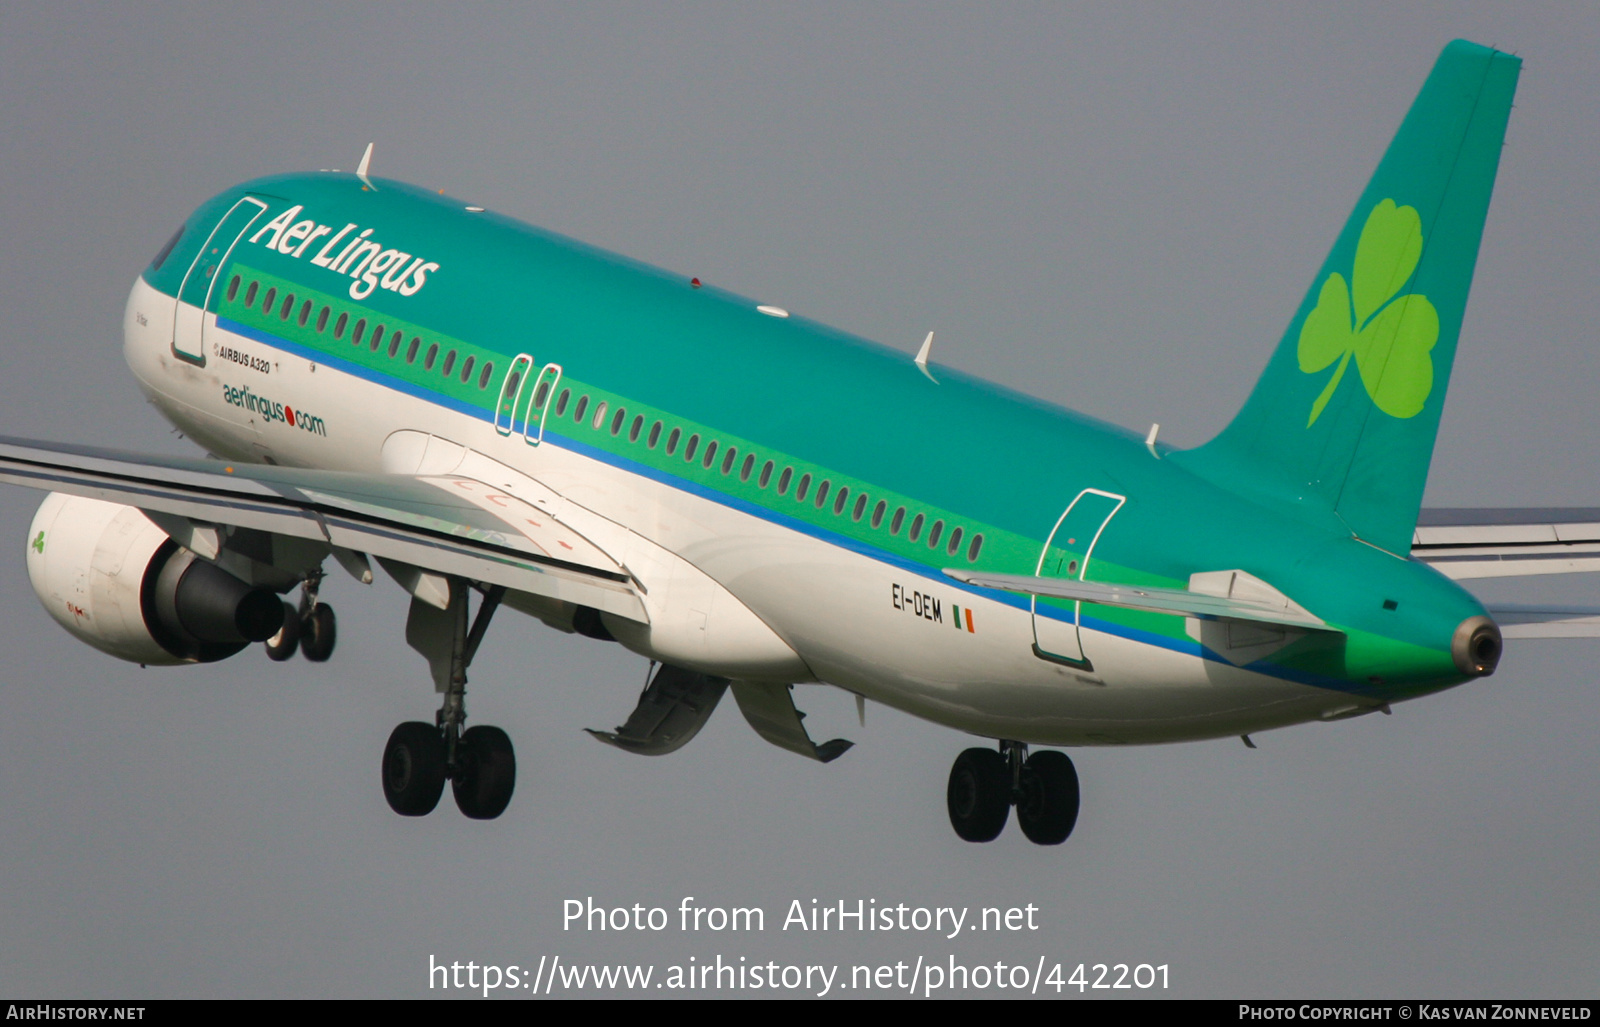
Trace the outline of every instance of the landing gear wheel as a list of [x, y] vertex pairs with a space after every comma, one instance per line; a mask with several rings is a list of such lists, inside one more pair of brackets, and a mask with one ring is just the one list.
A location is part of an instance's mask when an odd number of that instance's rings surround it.
[[1052, 750], [1041, 750], [1028, 757], [1021, 774], [1021, 794], [1017, 803], [1018, 822], [1028, 839], [1039, 845], [1054, 845], [1062, 843], [1070, 836], [1078, 816], [1080, 799], [1079, 781], [1072, 761], [1065, 753]]
[[1005, 758], [996, 750], [973, 748], [960, 753], [952, 766], [947, 791], [947, 804], [951, 823], [958, 836], [968, 842], [988, 842], [997, 837], [1005, 825], [1010, 809], [1010, 770]]
[[469, 729], [461, 736], [457, 751], [457, 765], [451, 786], [458, 806], [464, 815], [472, 819], [487, 820], [497, 818], [507, 807], [515, 787], [516, 767], [512, 744], [506, 733], [498, 727], [479, 725]]
[[284, 616], [283, 625], [277, 633], [263, 643], [269, 658], [275, 662], [283, 662], [289, 660], [299, 648], [301, 627], [297, 610], [290, 604], [284, 603]]
[[337, 635], [336, 617], [331, 607], [317, 602], [306, 614], [300, 628], [300, 641], [302, 653], [309, 662], [326, 662], [334, 651]]
[[383, 785], [386, 800], [395, 812], [404, 816], [424, 816], [435, 808], [442, 793], [446, 775], [444, 742], [438, 727], [422, 722], [407, 722], [399, 725], [390, 735], [383, 757]]

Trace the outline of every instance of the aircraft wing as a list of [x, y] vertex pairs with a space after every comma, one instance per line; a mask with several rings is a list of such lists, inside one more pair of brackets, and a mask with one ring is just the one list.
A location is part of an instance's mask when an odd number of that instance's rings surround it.
[[979, 573], [948, 567], [943, 572], [951, 578], [978, 586], [1062, 599], [1077, 600], [1134, 609], [1214, 619], [1230, 619], [1273, 624], [1308, 630], [1334, 631], [1325, 622], [1295, 605], [1266, 596], [1217, 595], [1185, 589], [1138, 586], [1009, 574]]
[[1455, 580], [1600, 571], [1600, 509], [1574, 508], [1464, 509], [1423, 509], [1415, 530], [1411, 555]]
[[648, 620], [632, 574], [600, 548], [548, 513], [489, 485], [461, 475], [403, 475], [333, 472], [210, 460], [142, 456], [103, 449], [0, 437], [0, 481], [130, 505], [145, 511], [166, 531], [186, 521], [203, 557], [207, 533], [215, 524], [252, 529], [321, 543], [430, 571], [588, 606], [647, 624]]

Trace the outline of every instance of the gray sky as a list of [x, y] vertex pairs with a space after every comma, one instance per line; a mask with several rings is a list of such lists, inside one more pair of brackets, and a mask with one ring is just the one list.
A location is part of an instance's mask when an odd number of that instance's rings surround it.
[[[135, 274], [196, 204], [232, 183], [267, 172], [350, 165], [376, 139], [375, 168], [908, 349], [937, 329], [936, 359], [1142, 431], [1153, 420], [1178, 445], [1203, 442], [1235, 413], [1443, 43], [1460, 35], [1522, 54], [1526, 63], [1428, 489], [1432, 505], [1600, 504], [1597, 319], [1600, 11], [1593, 3], [1024, 5], [450, 5], [10, 5], [0, 12], [0, 433], [188, 454], [138, 394], [120, 358], [119, 315]], [[1169, 964], [1173, 996], [1592, 996], [1600, 962], [1600, 767], [1594, 740], [1596, 642], [1513, 644], [1496, 676], [1373, 718], [1269, 732], [1251, 752], [1235, 741], [1074, 754], [1086, 793], [1077, 835], [1058, 849], [1032, 847], [1014, 826], [987, 847], [958, 842], [944, 816], [944, 779], [966, 737], [875, 706], [860, 730], [847, 694], [800, 689], [815, 734], [859, 743], [824, 767], [767, 746], [729, 704], [683, 752], [650, 762], [597, 745], [579, 729], [617, 725], [632, 706], [646, 663], [616, 647], [559, 635], [509, 613], [496, 621], [471, 676], [470, 713], [515, 738], [522, 780], [501, 821], [468, 823], [449, 804], [420, 822], [391, 815], [379, 791], [378, 758], [391, 727], [436, 708], [422, 660], [402, 647], [405, 596], [391, 583], [329, 579], [343, 634], [331, 663], [272, 665], [257, 650], [209, 667], [141, 671], [76, 644], [39, 609], [25, 577], [22, 539], [38, 495], [0, 488], [0, 528], [16, 547], [1, 563], [0, 996], [426, 996], [428, 957], [503, 964], [561, 960], [879, 963], [936, 959]], [[779, 931], [790, 899], [1040, 908], [1038, 932], [958, 937]], [[676, 907], [685, 894], [706, 905], [765, 907], [769, 929], [749, 936], [562, 932], [563, 899]], [[1596, 598], [1594, 581], [1501, 584], [1501, 598]]]

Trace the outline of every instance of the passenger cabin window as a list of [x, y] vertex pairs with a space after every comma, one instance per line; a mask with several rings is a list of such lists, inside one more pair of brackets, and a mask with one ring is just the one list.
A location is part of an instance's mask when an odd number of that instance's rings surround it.
[[[457, 351], [453, 349], [447, 353], [441, 369], [441, 374], [446, 377], [452, 373], [457, 355]], [[542, 404], [542, 391], [545, 387], [543, 383], [540, 384], [541, 394], [537, 404]]]
[[906, 508], [902, 506], [897, 509], [891, 521], [890, 531], [891, 535], [898, 535], [903, 523], [906, 512]]
[[877, 529], [881, 526], [887, 507], [886, 501], [880, 500], [875, 506], [870, 523], [872, 528]]
[[641, 433], [644, 420], [643, 415], [637, 415], [634, 419], [630, 427], [628, 438], [630, 443], [637, 442]]
[[352, 344], [356, 346], [360, 345], [363, 339], [367, 323], [363, 317], [357, 321], [352, 334]]
[[786, 467], [779, 477], [778, 488], [778, 493], [780, 496], [786, 494], [792, 478], [792, 467]]
[[731, 471], [735, 461], [738, 452], [736, 447], [729, 447], [725, 452], [721, 470], [724, 475], [728, 475]]
[[383, 340], [387, 327], [380, 323], [374, 327], [371, 337], [370, 348], [372, 352], [377, 352], [383, 344]]
[[970, 562], [976, 562], [982, 547], [983, 539], [982, 533], [974, 535], [968, 549], [967, 558]]
[[226, 298], [227, 302], [233, 302], [237, 294], [241, 280], [240, 276], [235, 275], [231, 280], [227, 289]]
[[686, 444], [684, 455], [685, 462], [692, 462], [695, 458], [696, 451], [701, 438], [697, 433], [690, 436]]
[[607, 408], [607, 402], [602, 400], [597, 404], [594, 416], [592, 422], [592, 428], [596, 430], [600, 429], [605, 420], [605, 416]]
[[853, 512], [852, 517], [854, 521], [859, 522], [862, 518], [864, 514], [868, 500], [868, 498], [864, 493], [858, 496]]
[[811, 481], [811, 475], [808, 473], [802, 475], [797, 486], [794, 499], [798, 502], [803, 502], [806, 498]]
[[406, 356], [406, 362], [409, 364], [414, 364], [420, 347], [420, 337], [413, 337], [409, 345]]
[[920, 513], [915, 516], [912, 522], [908, 536], [910, 540], [914, 542], [919, 539], [924, 521], [924, 516]]
[[659, 441], [663, 426], [662, 422], [658, 420], [653, 424], [647, 440], [648, 448], [655, 449]]
[[586, 394], [579, 399], [576, 405], [574, 412], [574, 421], [580, 423], [584, 420], [584, 416], [589, 402], [589, 398]]
[[348, 323], [348, 313], [341, 313], [335, 324], [334, 331], [334, 338], [337, 340], [342, 338]]
[[963, 532], [962, 527], [957, 527], [952, 530], [947, 548], [947, 554], [953, 556], [960, 551]]
[[713, 465], [715, 461], [718, 445], [717, 440], [712, 440], [707, 444], [703, 461], [703, 465], [706, 469], [710, 469]]
[[246, 291], [244, 304], [247, 309], [252, 307], [258, 291], [258, 282], [252, 281]]
[[557, 402], [554, 413], [558, 416], [564, 415], [568, 406], [571, 393], [569, 389], [564, 389], [559, 396]]
[[475, 357], [469, 355], [463, 363], [460, 379], [463, 384], [468, 383], [471, 379], [475, 361]]
[[388, 356], [392, 359], [398, 356], [399, 351], [403, 338], [403, 331], [396, 329], [393, 333], [390, 340], [390, 344], [388, 348]]
[[480, 373], [478, 386], [481, 390], [486, 388], [492, 378], [493, 368], [493, 363], [489, 362], [484, 365]]
[[936, 520], [930, 529], [927, 543], [930, 548], [937, 548], [945, 523], [941, 520]]
[[292, 314], [295, 302], [295, 296], [291, 293], [284, 296], [280, 309], [280, 320], [287, 321]]
[[619, 435], [626, 418], [626, 409], [623, 407], [618, 407], [615, 412], [611, 423], [610, 432], [613, 436]]
[[669, 434], [666, 447], [666, 452], [668, 456], [675, 455], [677, 446], [681, 437], [681, 429], [675, 427]]
[[319, 334], [326, 329], [327, 323], [330, 317], [331, 311], [330, 307], [324, 306], [320, 312], [316, 324], [316, 330]]
[[826, 501], [832, 481], [824, 479], [818, 486], [815, 500], [814, 501], [818, 509], [822, 508]]
[[276, 292], [275, 288], [269, 287], [263, 299], [262, 308], [263, 314], [270, 314], [275, 304]]
[[834, 514], [837, 516], [842, 514], [848, 498], [850, 490], [846, 487], [841, 487], [837, 493], [834, 505]]
[[310, 319], [310, 315], [314, 305], [311, 300], [305, 300], [301, 306], [297, 320], [298, 327], [305, 327]]
[[437, 343], [430, 344], [430, 346], [424, 359], [424, 366], [425, 370], [432, 370], [438, 356], [438, 351], [439, 347]]

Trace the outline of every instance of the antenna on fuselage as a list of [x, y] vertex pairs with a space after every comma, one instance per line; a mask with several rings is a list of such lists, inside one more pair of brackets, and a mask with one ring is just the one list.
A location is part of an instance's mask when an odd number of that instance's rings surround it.
[[375, 187], [369, 179], [368, 173], [375, 143], [369, 142], [359, 162], [355, 173], [368, 189], [376, 191]]
[[928, 361], [935, 332], [930, 331], [924, 340], [918, 353], [914, 359], [914, 362], [922, 373], [937, 384], [937, 379], [929, 372]]

